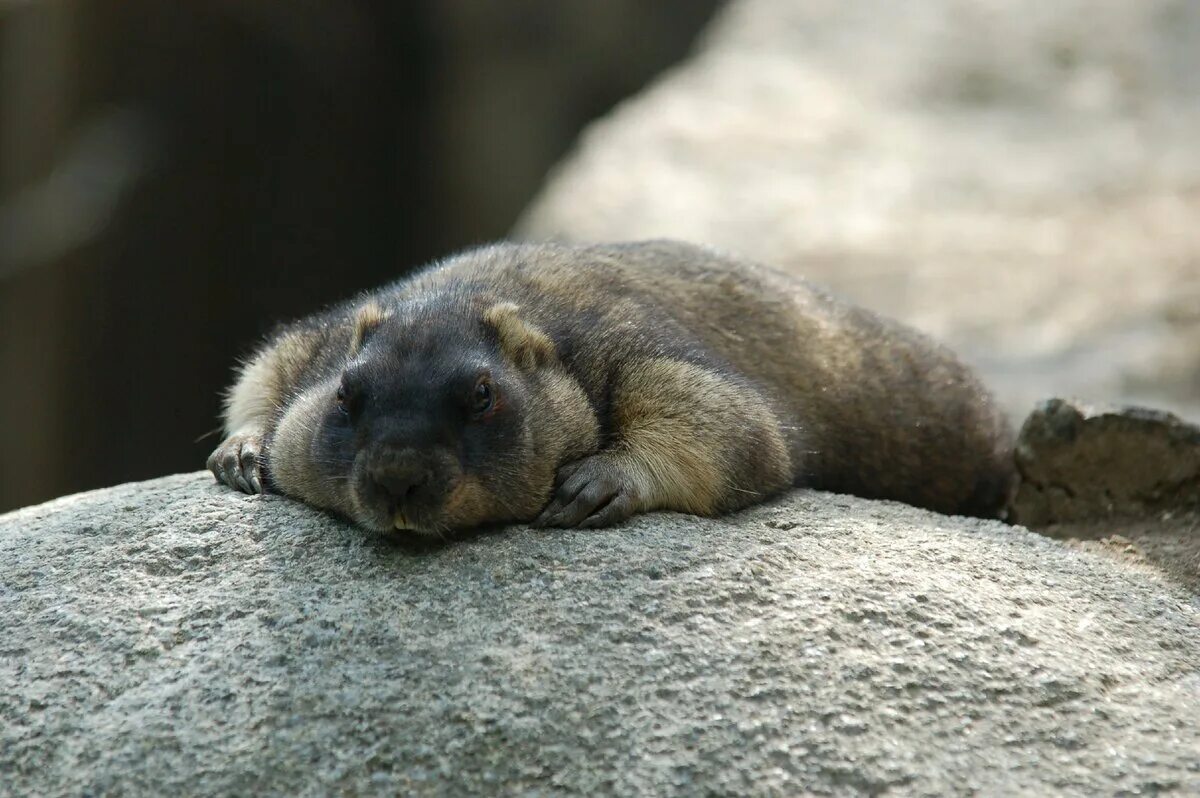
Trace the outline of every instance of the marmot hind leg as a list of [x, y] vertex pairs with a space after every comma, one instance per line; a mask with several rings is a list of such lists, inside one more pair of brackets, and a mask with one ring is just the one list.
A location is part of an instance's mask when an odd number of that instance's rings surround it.
[[608, 448], [560, 468], [551, 501], [535, 522], [538, 526], [597, 527], [617, 523], [638, 512], [671, 510], [709, 516], [747, 506], [792, 484], [793, 472], [786, 441], [775, 416], [756, 391], [728, 377], [697, 365], [670, 359], [646, 359], [623, 367], [616, 376], [612, 394], [614, 438]]

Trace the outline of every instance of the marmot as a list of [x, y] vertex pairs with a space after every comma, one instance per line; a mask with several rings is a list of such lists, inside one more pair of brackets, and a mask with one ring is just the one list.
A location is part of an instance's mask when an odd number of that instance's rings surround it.
[[739, 509], [796, 485], [899, 501], [945, 513], [996, 516], [1004, 504], [1014, 475], [1011, 432], [1004, 417], [978, 379], [953, 354], [916, 331], [834, 298], [796, 277], [702, 247], [670, 240], [590, 246], [503, 243], [464, 252], [375, 291], [279, 329], [245, 362], [227, 397], [224, 419], [227, 437], [207, 462], [219, 481], [248, 492], [276, 491], [341, 514], [368, 528], [433, 534], [495, 522], [533, 522], [545, 526], [600, 527], [655, 509], [709, 516]]

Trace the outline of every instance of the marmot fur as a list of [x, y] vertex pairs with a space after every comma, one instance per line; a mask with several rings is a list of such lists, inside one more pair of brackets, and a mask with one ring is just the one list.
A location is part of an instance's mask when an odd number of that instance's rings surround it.
[[225, 404], [227, 436], [207, 464], [221, 482], [246, 491], [276, 490], [378, 530], [401, 529], [430, 534], [495, 522], [532, 522], [552, 526], [605, 526], [645, 511], [672, 510], [708, 516], [735, 510], [797, 485], [900, 501], [945, 513], [997, 516], [1004, 505], [1013, 478], [1011, 430], [986, 389], [950, 351], [906, 327], [834, 298], [798, 278], [701, 247], [669, 240], [607, 245], [497, 244], [459, 254], [394, 283], [277, 330], [243, 366]]

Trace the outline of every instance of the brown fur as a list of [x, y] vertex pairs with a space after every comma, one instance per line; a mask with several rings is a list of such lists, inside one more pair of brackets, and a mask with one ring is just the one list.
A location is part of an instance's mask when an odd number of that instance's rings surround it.
[[550, 363], [555, 357], [554, 345], [544, 332], [526, 323], [520, 316], [519, 308], [511, 302], [503, 302], [492, 306], [483, 312], [483, 321], [494, 328], [498, 336], [500, 346], [505, 355], [524, 369], [530, 371]]
[[[770, 412], [755, 393], [694, 365], [663, 358], [628, 364], [615, 392], [616, 426], [623, 431], [614, 449], [639, 481], [640, 510], [671, 508], [709, 516], [742, 503], [741, 497], [760, 498], [780, 490], [791, 482], [791, 469], [786, 444]], [[747, 443], [753, 447], [754, 457], [734, 457]], [[702, 442], [703, 446], [688, 446], [686, 442]]]
[[[468, 252], [394, 285], [284, 329], [242, 368], [226, 408], [228, 439], [209, 461], [218, 478], [243, 489], [266, 485], [380, 529], [401, 526], [428, 532], [513, 520], [586, 527], [614, 523], [636, 512], [670, 509], [709, 515], [737, 509], [795, 484], [904, 501], [944, 512], [996, 515], [1012, 481], [1011, 438], [1006, 422], [978, 381], [953, 355], [916, 332], [835, 299], [795, 278], [706, 249], [669, 241], [605, 246], [501, 245]], [[350, 425], [333, 409], [338, 386], [370, 398]], [[463, 410], [480, 390], [500, 398], [483, 416]]]
[[351, 356], [357, 355], [362, 348], [365, 339], [387, 319], [387, 313], [377, 302], [368, 301], [356, 311], [349, 355]]

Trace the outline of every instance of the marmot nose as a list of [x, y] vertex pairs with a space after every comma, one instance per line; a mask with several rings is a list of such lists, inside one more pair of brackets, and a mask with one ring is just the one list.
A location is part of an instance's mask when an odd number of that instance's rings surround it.
[[425, 469], [412, 466], [406, 467], [394, 467], [379, 469], [372, 469], [371, 477], [380, 492], [388, 496], [395, 505], [402, 506], [412, 500], [419, 490], [430, 481], [430, 473]]

